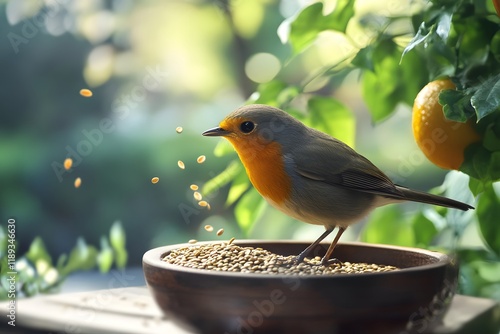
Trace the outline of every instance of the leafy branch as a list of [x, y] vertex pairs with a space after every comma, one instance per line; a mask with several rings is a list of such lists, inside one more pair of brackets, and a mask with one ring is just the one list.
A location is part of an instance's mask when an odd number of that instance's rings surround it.
[[[117, 268], [121, 269], [125, 268], [128, 256], [125, 246], [126, 241], [124, 230], [119, 220], [112, 225], [108, 237], [102, 235], [100, 250], [94, 246], [87, 244], [83, 238], [78, 238], [76, 244], [69, 254], [62, 254], [54, 261], [41, 238], [37, 237], [33, 240], [26, 254], [16, 258], [15, 271], [17, 272], [16, 283], [18, 296], [32, 296], [39, 293], [46, 293], [56, 291], [69, 275], [77, 271], [88, 270], [99, 268], [100, 272], [105, 273], [109, 271], [114, 263]], [[8, 267], [7, 236], [4, 229], [0, 227], [0, 300], [7, 300], [8, 290], [7, 273], [13, 271]]]

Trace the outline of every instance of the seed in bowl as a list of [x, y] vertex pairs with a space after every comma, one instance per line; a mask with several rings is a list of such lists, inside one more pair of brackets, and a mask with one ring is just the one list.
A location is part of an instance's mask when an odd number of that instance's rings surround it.
[[211, 232], [213, 231], [213, 226], [209, 225], [205, 225], [204, 228], [206, 231]]
[[93, 94], [91, 90], [87, 89], [81, 89], [80, 91], [80, 95], [84, 97], [91, 97]]
[[74, 182], [74, 186], [75, 188], [79, 188], [81, 185], [82, 181], [80, 177], [77, 177]]
[[204, 162], [206, 160], [206, 156], [204, 155], [202, 155], [197, 158], [197, 162], [200, 164]]
[[183, 128], [181, 126], [177, 126], [179, 127], [176, 127], [176, 132], [180, 134], [181, 132], [182, 134]]
[[64, 161], [64, 166], [65, 170], [69, 170], [72, 167], [73, 161], [71, 158], [66, 158]]
[[152, 183], [155, 184], [159, 182], [159, 177], [153, 177], [151, 180]]
[[185, 247], [173, 250], [166, 256], [162, 260], [168, 263], [195, 269], [234, 272], [250, 273], [274, 275], [327, 275], [377, 273], [398, 270], [398, 268], [388, 265], [383, 265], [367, 263], [356, 263], [352, 262], [334, 263], [326, 266], [322, 264], [321, 257], [307, 258], [301, 263], [297, 263], [295, 255], [280, 255], [261, 248], [247, 247], [243, 247], [232, 243], [233, 237], [229, 242], [215, 243]]
[[224, 232], [224, 229], [222, 228], [218, 230], [216, 234], [217, 236], [221, 236]]
[[188, 243], [193, 244], [197, 243], [197, 240], [195, 239], [190, 239], [188, 242]]
[[185, 169], [185, 164], [180, 160], [179, 159], [178, 163], [177, 163], [179, 168], [184, 169]]

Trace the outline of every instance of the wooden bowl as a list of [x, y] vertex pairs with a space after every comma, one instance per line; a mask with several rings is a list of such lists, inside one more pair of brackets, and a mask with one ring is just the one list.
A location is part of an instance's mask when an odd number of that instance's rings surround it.
[[[342, 261], [375, 263], [396, 266], [402, 270], [377, 273], [326, 275], [307, 275], [303, 276], [224, 272], [195, 269], [169, 264], [161, 260], [169, 251], [188, 245], [182, 244], [156, 248], [146, 252], [143, 258], [143, 268], [147, 284], [158, 305], [166, 314], [205, 333], [404, 333], [428, 331], [444, 314], [454, 293], [457, 280], [457, 269], [448, 255], [419, 249], [360, 243], [339, 243], [333, 255]], [[258, 247], [283, 255], [297, 254], [309, 245], [304, 242], [278, 241], [249, 241], [237, 241], [236, 245]], [[314, 254], [321, 256], [325, 252], [329, 244], [320, 244]]]

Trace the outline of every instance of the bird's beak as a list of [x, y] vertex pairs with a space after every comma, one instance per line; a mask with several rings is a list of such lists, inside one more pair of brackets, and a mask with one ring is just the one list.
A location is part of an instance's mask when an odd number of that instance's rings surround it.
[[216, 127], [207, 130], [202, 133], [203, 136], [225, 136], [229, 134], [230, 132], [220, 127]]

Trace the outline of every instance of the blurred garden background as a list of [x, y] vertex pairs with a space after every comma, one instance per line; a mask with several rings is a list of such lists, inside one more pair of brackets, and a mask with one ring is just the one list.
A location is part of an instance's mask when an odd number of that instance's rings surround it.
[[[31, 243], [38, 235], [53, 258], [71, 251], [79, 237], [99, 248], [115, 222], [119, 222], [125, 234], [129, 266], [140, 266], [143, 253], [151, 247], [186, 242], [190, 239], [209, 240], [225, 238], [293, 239], [314, 240], [324, 228], [298, 223], [269, 207], [261, 208], [250, 228], [242, 228], [235, 218], [236, 199], [227, 203], [231, 184], [226, 182], [203, 194], [212, 209], [199, 207], [189, 186], [194, 183], [201, 187], [218, 175], [235, 159], [235, 154], [219, 154], [226, 149], [215, 139], [202, 137], [200, 132], [216, 125], [226, 114], [250, 100], [266, 102], [263, 89], [279, 82], [301, 87], [300, 95], [291, 90], [295, 109], [307, 105], [307, 96], [334, 97], [351, 113], [342, 123], [348, 133], [343, 138], [390, 176], [396, 183], [426, 191], [443, 183], [446, 172], [427, 161], [414, 142], [411, 127], [411, 106], [399, 103], [391, 116], [376, 124], [363, 99], [359, 70], [339, 71], [333, 76], [324, 76], [373, 40], [377, 27], [385, 26], [387, 17], [407, 17], [391, 27], [393, 35], [400, 35], [398, 46], [407, 44], [415, 32], [409, 16], [426, 5], [415, 1], [355, 1], [354, 18], [347, 27], [349, 37], [334, 31], [327, 31], [297, 53], [286, 39], [288, 24], [310, 2], [297, 0], [213, 0], [124, 1], [120, 0], [9, 0], [1, 2], [0, 25], [3, 36], [0, 43], [1, 84], [0, 149], [0, 216], [3, 227], [11, 217], [16, 220], [17, 253], [19, 257], [29, 250]], [[486, 249], [475, 221], [471, 218], [460, 242], [464, 247]], [[365, 221], [347, 231], [342, 241], [359, 240]], [[226, 230], [222, 238], [203, 230], [205, 223]], [[339, 4], [351, 1], [324, 1], [323, 12], [329, 13]], [[408, 78], [409, 84], [420, 89], [429, 79]], [[422, 211], [422, 206], [404, 204], [400, 213]], [[386, 236], [413, 246], [429, 246], [399, 238], [395, 234]], [[66, 157], [73, 158], [73, 167], [66, 172], [61, 165]], [[94, 95], [88, 99], [79, 94], [81, 88], [90, 88]], [[200, 154], [208, 157], [202, 165], [195, 161]], [[83, 179], [78, 190], [73, 184], [76, 177]], [[186, 163], [184, 171], [177, 166], [178, 159]], [[150, 182], [155, 176], [161, 180], [156, 184]], [[178, 126], [184, 127], [182, 133], [175, 132]]]

